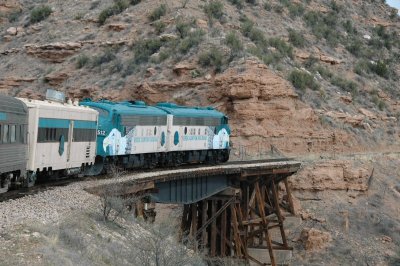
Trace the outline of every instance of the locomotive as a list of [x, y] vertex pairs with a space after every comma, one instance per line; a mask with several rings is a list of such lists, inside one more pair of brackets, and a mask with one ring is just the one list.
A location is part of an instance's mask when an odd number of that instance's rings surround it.
[[134, 168], [153, 168], [159, 166], [176, 166], [192, 163], [222, 163], [228, 161], [230, 148], [229, 140], [230, 132], [227, 116], [211, 107], [189, 107], [168, 103], [161, 103], [151, 106], [141, 101], [133, 101], [113, 102], [106, 100], [94, 101], [86, 99], [79, 103], [67, 103], [50, 100], [42, 101], [9, 97], [0, 95], [0, 193], [8, 190], [10, 186], [33, 186], [38, 178], [54, 178], [72, 175], [97, 175], [107, 170], [109, 166], [114, 164], [127, 169]]

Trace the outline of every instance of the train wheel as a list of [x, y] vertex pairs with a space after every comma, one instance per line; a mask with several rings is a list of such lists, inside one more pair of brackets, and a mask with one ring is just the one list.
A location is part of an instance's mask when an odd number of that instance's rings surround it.
[[35, 172], [28, 172], [26, 180], [26, 187], [33, 187], [35, 185], [37, 178], [37, 176]]
[[12, 174], [8, 174], [3, 176], [2, 175], [0, 182], [0, 193], [4, 193], [8, 191], [11, 185], [11, 182]]

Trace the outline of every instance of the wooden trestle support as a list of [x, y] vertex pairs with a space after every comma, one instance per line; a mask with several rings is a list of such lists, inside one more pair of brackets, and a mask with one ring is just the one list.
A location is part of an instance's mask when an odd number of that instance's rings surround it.
[[[238, 180], [235, 188], [229, 189], [216, 195], [195, 203], [184, 205], [183, 217], [181, 226], [182, 232], [186, 232], [194, 241], [196, 248], [206, 251], [210, 257], [223, 257], [230, 256], [254, 262], [260, 265], [266, 265], [250, 255], [247, 248], [267, 249], [269, 253], [270, 265], [276, 265], [277, 261], [273, 250], [290, 250], [283, 225], [284, 218], [281, 207], [294, 214], [293, 205], [290, 188], [286, 176], [272, 175], [266, 176], [253, 176]], [[273, 240], [270, 233], [272, 228], [279, 228], [280, 234], [280, 241]], [[282, 181], [287, 195], [279, 195], [278, 185]]]

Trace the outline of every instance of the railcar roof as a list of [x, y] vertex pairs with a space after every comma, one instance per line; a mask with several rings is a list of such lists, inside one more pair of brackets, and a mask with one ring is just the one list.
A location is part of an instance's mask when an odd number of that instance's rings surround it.
[[50, 101], [45, 101], [29, 99], [21, 98], [17, 98], [20, 100], [25, 103], [28, 107], [32, 107], [36, 106], [41, 107], [47, 108], [46, 107], [62, 109], [69, 110], [80, 110], [86, 112], [90, 112], [97, 113], [96, 111], [87, 107], [83, 106], [75, 105], [67, 103], [62, 103]]
[[129, 101], [121, 102], [114, 102], [103, 100], [96, 102], [91, 101], [87, 100], [80, 103], [81, 105], [85, 105], [87, 106], [100, 108], [106, 110], [110, 112], [114, 110], [117, 114], [126, 115], [161, 116], [166, 116], [167, 112], [155, 107], [146, 105], [144, 102], [139, 101], [135, 101], [127, 102]]
[[224, 114], [218, 111], [211, 107], [192, 107], [182, 106], [171, 103], [161, 102], [163, 103], [159, 103], [155, 106], [177, 117], [206, 117], [221, 118], [225, 116]]
[[16, 113], [23, 114], [27, 113], [27, 108], [25, 104], [21, 101], [16, 98], [4, 95], [0, 95], [0, 112], [11, 113]]

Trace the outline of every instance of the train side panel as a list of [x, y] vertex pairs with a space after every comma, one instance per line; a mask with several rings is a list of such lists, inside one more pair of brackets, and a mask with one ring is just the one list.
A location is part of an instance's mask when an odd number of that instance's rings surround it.
[[27, 108], [25, 104], [14, 98], [7, 96], [0, 96], [0, 177], [0, 189], [6, 187], [12, 181], [19, 181], [16, 179], [25, 176], [27, 156], [27, 138], [26, 140], [28, 117]]
[[79, 172], [80, 167], [94, 164], [96, 147], [97, 112], [88, 108], [80, 107], [71, 105], [30, 100], [26, 100], [29, 110], [30, 119], [29, 134], [29, 147], [30, 155], [28, 163], [28, 170], [35, 172], [42, 172], [51, 171], [66, 170], [68, 175], [73, 168], [75, 173]]

